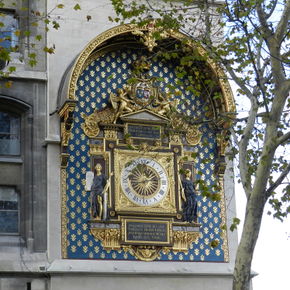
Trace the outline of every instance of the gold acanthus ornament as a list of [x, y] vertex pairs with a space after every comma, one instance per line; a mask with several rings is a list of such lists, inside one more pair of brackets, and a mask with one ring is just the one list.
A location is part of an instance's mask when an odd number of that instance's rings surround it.
[[74, 110], [76, 103], [74, 102], [67, 102], [59, 113], [59, 114], [61, 118], [61, 145], [64, 147], [68, 146], [69, 140], [71, 136], [71, 131], [73, 122], [73, 118]]
[[156, 140], [155, 139], [153, 147], [146, 142], [141, 142], [140, 144], [134, 145], [133, 143], [133, 139], [131, 138], [126, 138], [125, 140], [126, 144], [128, 144], [132, 149], [137, 150], [140, 152], [146, 153], [147, 152], [152, 152], [158, 149], [160, 149], [162, 144], [160, 140]]
[[[185, 132], [185, 138], [188, 144], [192, 145], [196, 145], [200, 143], [202, 136], [202, 134], [200, 130], [200, 125], [194, 125], [190, 124], [184, 120], [184, 117], [180, 116], [178, 113], [174, 112], [170, 115], [171, 124], [170, 124], [173, 129], [174, 130], [181, 131]], [[178, 141], [179, 136], [174, 134], [171, 138], [173, 142], [178, 144], [179, 140]]]
[[175, 252], [179, 252], [181, 251], [187, 253], [190, 245], [197, 240], [199, 236], [199, 232], [194, 232], [178, 231], [174, 231], [174, 235], [173, 242], [174, 240], [173, 247], [173, 251]]
[[122, 249], [129, 252], [138, 259], [144, 261], [152, 261], [157, 259], [160, 255], [161, 251], [168, 254], [171, 249], [174, 253], [179, 252], [187, 253], [192, 243], [196, 242], [199, 237], [199, 232], [179, 231], [173, 231], [173, 245], [170, 247], [165, 247], [150, 245], [145, 245], [135, 246], [131, 245], [129, 246], [125, 245], [121, 245], [121, 229], [103, 228], [92, 228], [91, 232], [96, 239], [100, 240], [105, 250], [118, 250]]
[[143, 261], [147, 261], [147, 262], [155, 260], [160, 256], [161, 247], [153, 246], [131, 246], [128, 251], [138, 259]]
[[112, 109], [110, 108], [105, 108], [107, 109], [98, 111], [97, 109], [91, 114], [87, 116], [86, 114], [82, 113], [81, 112], [81, 116], [84, 120], [84, 124], [83, 122], [81, 126], [84, 132], [89, 138], [93, 138], [97, 137], [100, 132], [99, 124], [100, 122], [108, 124], [112, 123], [114, 119], [114, 113]]
[[[156, 37], [158, 33], [160, 37], [162, 39], [168, 38], [173, 32], [173, 30], [164, 30], [164, 28], [159, 26], [160, 27], [157, 27], [155, 21], [151, 21], [151, 22], [141, 29], [137, 29], [133, 31], [132, 32], [133, 35], [140, 36], [142, 43], [147, 47], [150, 52], [158, 45]], [[145, 28], [146, 30], [143, 29]]]
[[[88, 115], [81, 113], [81, 116], [84, 120], [81, 126], [85, 134], [90, 138], [94, 138], [98, 136], [100, 132], [99, 122], [109, 124], [116, 123], [117, 119], [123, 114], [140, 110], [143, 106], [136, 104], [128, 92], [132, 89], [128, 87], [124, 89], [118, 89], [118, 94], [110, 93], [110, 101], [113, 108], [108, 108], [99, 111], [95, 110], [92, 114]], [[200, 125], [190, 125], [174, 111], [177, 106], [179, 101], [178, 99], [170, 100], [165, 100], [164, 96], [160, 96], [151, 102], [150, 106], [150, 110], [164, 116], [171, 118], [171, 125], [173, 129], [180, 130], [186, 132], [185, 137], [189, 145], [196, 145], [200, 142], [202, 135], [199, 129]], [[105, 133], [110, 134], [110, 138], [116, 139], [116, 132], [110, 132]], [[144, 151], [148, 151], [150, 149], [145, 147], [137, 149]], [[130, 140], [128, 140], [127, 144]]]
[[104, 248], [104, 249], [109, 250], [117, 250], [121, 249], [120, 240], [120, 230], [118, 229], [114, 229], [110, 228], [108, 229], [104, 228], [100, 229], [96, 228], [92, 228], [91, 231], [91, 232], [96, 239], [101, 241]]
[[187, 142], [191, 145], [198, 145], [201, 140], [202, 135], [200, 131], [199, 130], [199, 126], [189, 125], [188, 124], [187, 131], [185, 137]]

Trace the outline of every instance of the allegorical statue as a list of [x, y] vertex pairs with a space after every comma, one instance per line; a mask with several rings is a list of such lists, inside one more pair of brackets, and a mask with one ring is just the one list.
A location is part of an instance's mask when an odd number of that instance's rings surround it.
[[128, 113], [134, 111], [130, 108], [129, 104], [133, 102], [129, 98], [127, 92], [123, 89], [119, 88], [118, 90], [117, 88], [117, 94], [111, 93], [110, 96], [110, 101], [115, 112], [114, 124], [117, 120], [123, 113]]
[[184, 202], [183, 203], [183, 220], [191, 223], [192, 222], [197, 222], [197, 206], [196, 193], [193, 181], [191, 179], [191, 171], [186, 169], [185, 173], [185, 177], [181, 182], [182, 186], [181, 191], [181, 196]]
[[[97, 163], [95, 167], [95, 171], [96, 171], [91, 188], [91, 209], [93, 218], [102, 219], [102, 215], [105, 218], [104, 210], [106, 210], [106, 198], [104, 203], [104, 197], [106, 196], [110, 183], [110, 178], [106, 179], [104, 174], [102, 172], [102, 168], [101, 164]], [[110, 176], [114, 175], [113, 174], [112, 172]]]
[[165, 100], [161, 102], [157, 103], [159, 105], [158, 109], [158, 113], [162, 115], [163, 115], [167, 116], [165, 115], [169, 114], [172, 109], [172, 108], [176, 109], [178, 104], [179, 104], [179, 100], [177, 99], [171, 100], [173, 99], [168, 99], [170, 100]]

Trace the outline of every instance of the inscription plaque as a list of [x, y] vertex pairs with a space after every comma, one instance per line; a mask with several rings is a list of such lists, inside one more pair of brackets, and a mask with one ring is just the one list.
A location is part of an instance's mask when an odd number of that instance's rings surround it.
[[124, 224], [123, 243], [130, 244], [140, 244], [145, 245], [149, 244], [158, 245], [170, 245], [170, 234], [169, 236], [170, 229], [170, 225], [169, 221], [165, 220], [141, 220], [125, 219]]
[[160, 139], [161, 135], [161, 133], [160, 126], [152, 125], [138, 125], [128, 124], [127, 131], [127, 133], [131, 136], [129, 137], [138, 138], [143, 138], [148, 139], [146, 138], [155, 139]]

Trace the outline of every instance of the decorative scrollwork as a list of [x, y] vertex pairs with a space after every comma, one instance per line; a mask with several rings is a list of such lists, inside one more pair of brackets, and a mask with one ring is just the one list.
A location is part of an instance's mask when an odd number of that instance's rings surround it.
[[196, 125], [191, 125], [185, 120], [180, 116], [176, 113], [174, 111], [170, 117], [171, 121], [171, 125], [174, 131], [175, 130], [180, 133], [178, 134], [176, 133], [171, 136], [171, 143], [174, 144], [181, 144], [180, 136], [179, 136], [181, 132], [185, 133], [185, 138], [188, 144], [191, 145], [196, 145], [200, 143], [202, 136], [202, 134], [199, 129], [200, 126]]
[[180, 252], [180, 251], [184, 252], [188, 252], [188, 250], [191, 244], [197, 240], [199, 236], [199, 232], [178, 231], [174, 231], [174, 238], [173, 251], [176, 252]]
[[120, 229], [112, 228], [91, 228], [91, 231], [93, 235], [96, 239], [101, 241], [104, 248], [105, 249], [111, 250], [114, 249], [119, 249], [121, 248], [120, 241]]
[[89, 138], [93, 138], [97, 137], [100, 131], [99, 124], [100, 122], [104, 123], [105, 122], [109, 124], [113, 122], [114, 118], [114, 114], [112, 110], [113, 109], [108, 108], [106, 109], [101, 111], [95, 110], [92, 114], [88, 115], [88, 116], [83, 113], [82, 112], [81, 116], [84, 120], [84, 122], [81, 126], [84, 132]]
[[[133, 35], [140, 36], [142, 43], [147, 47], [149, 51], [153, 51], [154, 47], [156, 47], [158, 45], [156, 39], [156, 34], [157, 32], [160, 36], [160, 38], [167, 38], [172, 34], [172, 30], [168, 30], [164, 31], [164, 30], [161, 26], [157, 27], [155, 24], [155, 21], [153, 21], [149, 23], [144, 27], [142, 27], [142, 30], [137, 28], [136, 30], [132, 32]], [[145, 28], [146, 30], [143, 29]]]
[[150, 261], [156, 260], [160, 255], [160, 250], [161, 252], [162, 247], [152, 246], [131, 246], [129, 250], [134, 256], [140, 260], [149, 262]]
[[91, 232], [96, 239], [101, 241], [102, 245], [105, 250], [117, 250], [122, 249], [125, 251], [129, 252], [138, 259], [144, 261], [152, 261], [158, 259], [162, 250], [163, 253], [168, 253], [171, 249], [175, 252], [187, 252], [191, 244], [197, 240], [199, 236], [199, 232], [195, 231], [190, 231], [176, 230], [171, 233], [173, 236], [173, 246], [166, 247], [151, 245], [141, 245], [137, 246], [131, 245], [121, 245], [121, 229], [115, 227], [105, 227], [99, 226], [102, 224], [97, 224], [91, 228]]
[[117, 131], [112, 129], [111, 130], [107, 129], [105, 130], [104, 131], [104, 135], [107, 140], [117, 140]]
[[201, 140], [202, 135], [200, 131], [198, 126], [188, 126], [188, 129], [185, 136], [187, 142], [191, 145], [198, 145]]
[[71, 131], [73, 120], [74, 109], [76, 104], [75, 102], [71, 101], [72, 102], [67, 102], [63, 108], [59, 113], [61, 118], [61, 145], [64, 147], [68, 146], [69, 140], [71, 135]]

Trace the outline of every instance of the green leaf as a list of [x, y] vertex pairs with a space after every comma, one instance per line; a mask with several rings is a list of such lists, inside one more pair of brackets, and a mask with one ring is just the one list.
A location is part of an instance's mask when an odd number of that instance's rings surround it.
[[12, 81], [6, 81], [5, 84], [6, 89], [7, 88], [11, 88], [13, 83]]
[[219, 244], [219, 241], [217, 240], [212, 240], [210, 243], [210, 247], [212, 248], [216, 248]]
[[50, 47], [45, 47], [44, 46], [43, 51], [48, 53], [50, 54], [53, 54], [54, 52], [54, 48], [52, 47], [48, 48]]
[[42, 35], [36, 35], [35, 38], [36, 40], [40, 41], [42, 39]]
[[34, 67], [37, 63], [37, 61], [33, 59], [30, 59], [28, 62], [28, 64], [32, 67]]
[[81, 8], [79, 4], [77, 4], [72, 8], [75, 10], [81, 10]]
[[11, 73], [16, 71], [16, 67], [14, 66], [10, 66], [8, 70], [9, 70], [10, 74]]
[[240, 219], [235, 217], [234, 216], [232, 223], [230, 227], [230, 231], [233, 231], [237, 229], [237, 227], [240, 223]]
[[36, 57], [36, 53], [29, 53], [28, 56], [30, 58], [35, 59]]
[[17, 30], [14, 32], [15, 36], [19, 37], [21, 33], [20, 30]]
[[58, 30], [58, 29], [60, 26], [58, 22], [57, 21], [53, 21], [52, 24], [54, 29]]
[[226, 230], [227, 228], [228, 227], [224, 224], [220, 227], [222, 231], [223, 230]]

